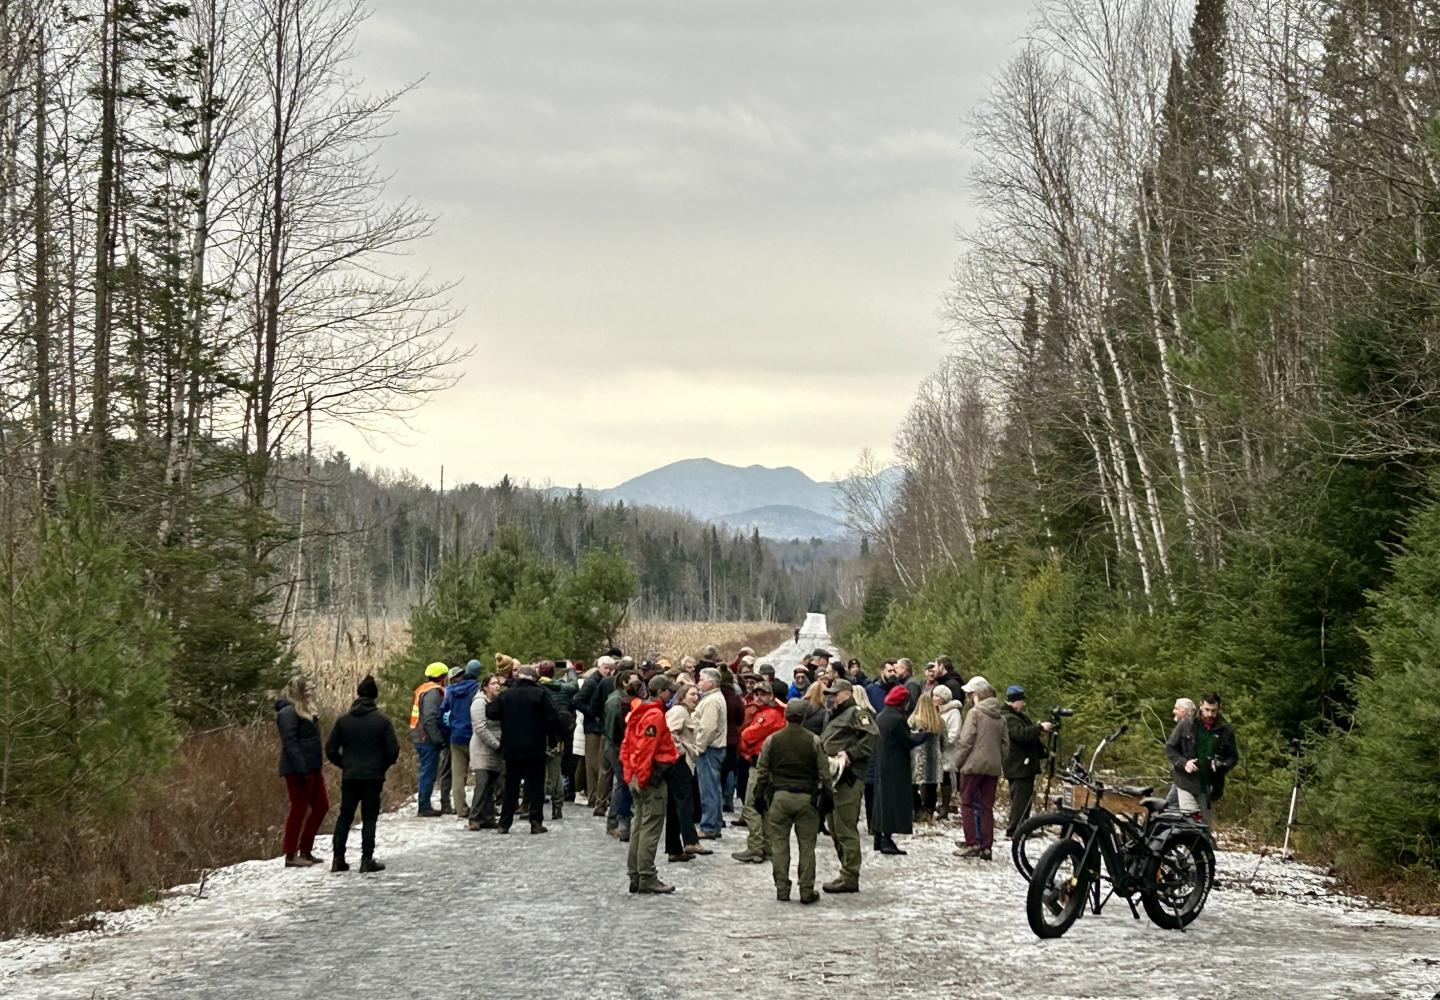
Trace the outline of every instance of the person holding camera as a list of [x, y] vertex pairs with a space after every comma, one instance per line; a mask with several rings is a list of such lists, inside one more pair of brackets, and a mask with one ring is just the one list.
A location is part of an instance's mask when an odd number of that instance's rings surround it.
[[1006, 704], [1000, 708], [1010, 738], [1002, 772], [1009, 786], [1010, 808], [1006, 831], [1007, 838], [1013, 839], [1016, 830], [1031, 814], [1035, 781], [1047, 753], [1044, 740], [1054, 725], [1049, 721], [1034, 723], [1025, 713], [1026, 697], [1023, 685], [1009, 685], [1006, 691]]
[[799, 700], [787, 704], [784, 713], [784, 727], [766, 737], [756, 763], [752, 792], [754, 808], [763, 810], [770, 833], [768, 842], [772, 861], [772, 872], [778, 901], [789, 901], [791, 893], [790, 868], [790, 835], [793, 827], [799, 849], [798, 876], [801, 903], [809, 905], [819, 901], [820, 897], [815, 888], [816, 870], [815, 848], [820, 825], [820, 811], [816, 800], [822, 795], [829, 796], [831, 789], [830, 765], [819, 740], [801, 725], [806, 715]]
[[638, 704], [630, 711], [620, 749], [622, 775], [631, 796], [633, 813], [627, 860], [630, 893], [665, 894], [674, 892], [674, 887], [658, 880], [656, 856], [664, 830], [667, 800], [667, 773], [680, 757], [666, 719], [665, 704], [676, 686], [665, 674], [657, 674], [648, 684], [649, 699]]
[[1213, 691], [1202, 698], [1197, 718], [1179, 719], [1166, 744], [1167, 755], [1172, 764], [1173, 781], [1178, 791], [1179, 805], [1182, 811], [1201, 814], [1208, 825], [1214, 826], [1214, 804], [1223, 796], [1225, 777], [1238, 763], [1238, 755], [1233, 728], [1223, 718], [1220, 710], [1221, 696]]

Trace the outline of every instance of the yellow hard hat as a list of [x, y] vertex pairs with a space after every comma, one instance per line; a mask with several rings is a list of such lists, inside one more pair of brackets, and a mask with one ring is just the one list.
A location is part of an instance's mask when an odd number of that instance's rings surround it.
[[448, 674], [449, 669], [447, 665], [441, 662], [434, 662], [427, 666], [424, 673], [425, 677], [433, 679], [444, 677]]

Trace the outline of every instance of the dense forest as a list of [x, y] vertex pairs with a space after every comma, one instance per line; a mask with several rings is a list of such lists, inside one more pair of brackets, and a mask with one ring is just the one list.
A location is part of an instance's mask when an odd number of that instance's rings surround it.
[[1128, 766], [1164, 777], [1159, 748], [1174, 697], [1220, 690], [1242, 740], [1242, 775], [1221, 816], [1273, 835], [1284, 822], [1295, 754], [1306, 786], [1304, 836], [1355, 866], [1411, 867], [1434, 889], [1440, 862], [1440, 737], [1434, 697], [1440, 686], [1435, 455], [1440, 452], [1440, 74], [1440, 4], [1341, 0], [1176, 4], [1154, 0], [1046, 0], [1025, 46], [1000, 72], [973, 123], [977, 165], [970, 184], [983, 216], [967, 233], [950, 300], [955, 352], [922, 387], [896, 444], [908, 474], [902, 495], [888, 507], [856, 487], [848, 501], [853, 520], [877, 543], [865, 613], [845, 639], [864, 654], [950, 655], [998, 683], [1026, 682], [1034, 708], [1072, 702], [1082, 738], [1131, 719]]

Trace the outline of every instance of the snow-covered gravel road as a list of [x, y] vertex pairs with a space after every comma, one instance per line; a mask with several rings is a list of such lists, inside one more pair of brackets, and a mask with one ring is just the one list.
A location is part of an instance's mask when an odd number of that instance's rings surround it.
[[[824, 898], [813, 908], [775, 901], [768, 866], [736, 864], [728, 854], [743, 847], [743, 830], [728, 830], [715, 856], [660, 869], [680, 890], [668, 898], [627, 895], [623, 845], [604, 835], [603, 821], [574, 806], [548, 835], [470, 833], [454, 821], [393, 814], [382, 819], [379, 855], [391, 868], [378, 876], [284, 869], [279, 860], [241, 864], [211, 875], [199, 899], [193, 890], [108, 919], [104, 931], [0, 943], [0, 997], [10, 1000], [89, 998], [240, 1000], [351, 995], [372, 998], [704, 998], [917, 997], [963, 997], [1432, 998], [1440, 988], [1440, 920], [1400, 916], [1329, 895], [1324, 877], [1312, 869], [1237, 853], [1221, 855], [1219, 884], [1200, 920], [1184, 935], [1132, 920], [1123, 901], [1113, 901], [1102, 917], [1086, 916], [1061, 940], [1041, 943], [1030, 933], [1023, 914], [1024, 884], [1008, 863], [965, 863], [952, 858], [954, 829], [946, 825], [908, 839], [909, 857], [865, 856], [861, 895]], [[833, 878], [838, 863], [822, 839], [820, 878]], [[802, 639], [807, 653], [823, 636]]]

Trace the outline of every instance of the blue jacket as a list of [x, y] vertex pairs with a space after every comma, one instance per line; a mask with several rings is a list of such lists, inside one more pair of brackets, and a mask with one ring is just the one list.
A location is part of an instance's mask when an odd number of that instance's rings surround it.
[[449, 740], [452, 745], [468, 747], [472, 736], [472, 727], [470, 713], [471, 703], [479, 687], [478, 681], [473, 679], [461, 679], [447, 686], [441, 708], [442, 718], [449, 729]]

